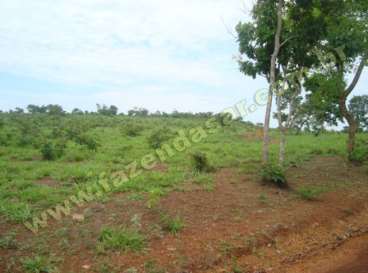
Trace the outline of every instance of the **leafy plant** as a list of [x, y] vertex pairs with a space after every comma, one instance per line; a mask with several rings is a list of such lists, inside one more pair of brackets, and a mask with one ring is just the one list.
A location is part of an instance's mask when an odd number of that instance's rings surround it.
[[30, 273], [54, 273], [58, 272], [56, 268], [51, 260], [45, 257], [41, 256], [36, 256], [32, 258], [25, 258], [22, 262], [25, 272]]
[[210, 165], [206, 154], [201, 152], [196, 152], [192, 154], [191, 155], [192, 166], [195, 172], [208, 172], [212, 170], [212, 168]]
[[59, 158], [63, 155], [65, 147], [65, 144], [56, 142], [48, 141], [47, 141], [41, 145], [41, 153], [44, 160], [48, 160], [51, 161], [55, 160]]
[[263, 166], [261, 170], [261, 174], [263, 182], [267, 183], [271, 183], [281, 188], [284, 188], [288, 186], [287, 181], [285, 174], [285, 172], [283, 168], [277, 165], [268, 164], [268, 165]]
[[162, 226], [163, 230], [167, 231], [175, 235], [179, 232], [184, 228], [184, 223], [183, 219], [179, 216], [171, 217], [170, 215], [163, 213], [161, 213], [160, 221]]
[[349, 160], [352, 162], [358, 164], [362, 164], [363, 162], [368, 160], [368, 142], [360, 141], [358, 141], [355, 148], [351, 154], [350, 153]]

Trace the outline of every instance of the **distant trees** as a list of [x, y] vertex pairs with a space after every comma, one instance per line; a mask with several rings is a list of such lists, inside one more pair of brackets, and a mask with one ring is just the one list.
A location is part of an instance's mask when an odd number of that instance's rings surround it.
[[117, 115], [118, 111], [118, 108], [116, 106], [112, 105], [108, 107], [105, 105], [103, 105], [97, 104], [97, 113], [108, 116], [113, 116]]
[[135, 108], [128, 111], [128, 116], [138, 116], [143, 117], [148, 116], [149, 112], [147, 109], [143, 108], [141, 108], [135, 107]]
[[27, 111], [32, 114], [42, 114], [57, 115], [61, 115], [65, 114], [65, 112], [61, 106], [56, 104], [52, 104], [39, 106], [31, 104], [27, 106]]

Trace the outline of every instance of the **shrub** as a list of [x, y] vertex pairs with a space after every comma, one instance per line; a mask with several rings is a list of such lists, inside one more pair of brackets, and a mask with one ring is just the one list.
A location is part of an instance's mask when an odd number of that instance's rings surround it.
[[281, 188], [284, 188], [288, 186], [287, 181], [284, 170], [283, 168], [277, 165], [268, 164], [268, 165], [263, 166], [261, 170], [261, 174], [263, 182], [267, 183], [271, 183]]
[[163, 143], [168, 141], [172, 136], [172, 134], [168, 128], [163, 128], [165, 127], [161, 128], [160, 128], [151, 133], [151, 134], [148, 138], [148, 142], [151, 147], [155, 149], [159, 149]]
[[99, 144], [95, 138], [89, 135], [83, 134], [80, 135], [76, 137], [76, 141], [78, 144], [86, 146], [89, 150], [93, 151], [97, 151], [97, 149], [99, 146]]
[[65, 154], [63, 158], [64, 160], [72, 162], [79, 162], [85, 160], [89, 157], [90, 153], [87, 149], [86, 147], [82, 146], [72, 142], [69, 142], [66, 147], [64, 154]]
[[127, 123], [123, 129], [124, 134], [131, 137], [135, 137], [139, 135], [140, 135], [141, 131], [142, 133], [143, 127], [135, 123]]
[[144, 248], [145, 244], [145, 240], [144, 236], [137, 231], [133, 229], [126, 228], [116, 229], [108, 228], [104, 228], [101, 232], [99, 239], [100, 245], [103, 249], [117, 250], [128, 251], [128, 250], [135, 251], [140, 251]]
[[192, 166], [195, 172], [208, 172], [212, 170], [212, 168], [210, 165], [206, 154], [201, 152], [196, 152], [192, 154], [191, 155]]
[[47, 141], [41, 145], [41, 153], [44, 160], [55, 160], [59, 158], [63, 155], [65, 147], [65, 145], [61, 143], [51, 142], [52, 141]]
[[349, 157], [349, 161], [353, 162], [354, 163], [360, 164], [367, 160], [368, 160], [368, 143], [363, 141], [358, 141], [354, 150], [350, 156]]
[[179, 232], [184, 228], [184, 223], [183, 219], [179, 216], [172, 217], [166, 214], [161, 214], [161, 225], [163, 229], [164, 230], [169, 232], [175, 235]]

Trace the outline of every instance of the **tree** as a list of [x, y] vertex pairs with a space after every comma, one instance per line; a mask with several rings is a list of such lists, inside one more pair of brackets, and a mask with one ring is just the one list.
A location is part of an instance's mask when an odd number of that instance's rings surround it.
[[366, 131], [368, 131], [368, 95], [363, 95], [361, 96], [354, 96], [350, 101], [348, 106], [349, 110], [353, 115], [358, 123], [360, 128]]
[[[345, 120], [348, 124], [348, 135], [347, 150], [350, 158], [355, 148], [355, 139], [358, 128], [358, 123], [353, 114], [346, 105], [347, 100], [355, 88], [362, 74], [364, 68], [367, 64], [368, 54], [368, 2], [364, 0], [347, 1], [341, 0], [337, 0], [332, 2], [319, 0], [321, 1], [313, 1], [316, 20], [320, 21], [320, 28], [324, 33], [317, 46], [317, 51], [320, 61], [307, 85], [307, 89], [312, 93], [309, 98], [311, 103], [316, 109], [317, 116], [323, 113], [326, 120], [333, 122]], [[349, 84], [345, 81], [349, 74], [353, 74], [353, 79]], [[328, 59], [323, 57], [328, 55]]]
[[82, 115], [85, 113], [83, 111], [78, 108], [74, 108], [71, 113], [75, 115]]
[[46, 106], [46, 110], [47, 114], [52, 115], [64, 115], [65, 113], [65, 112], [62, 107], [62, 106], [54, 104], [50, 104]]
[[253, 21], [249, 23], [239, 23], [236, 28], [238, 34], [239, 50], [242, 55], [239, 61], [240, 69], [243, 73], [254, 78], [258, 75], [264, 76], [269, 81], [269, 88], [264, 127], [263, 154], [262, 158], [265, 165], [269, 160], [269, 131], [270, 119], [272, 108], [272, 101], [277, 78], [276, 62], [281, 48], [282, 16], [284, 5], [284, 0], [258, 0], [252, 11]]
[[105, 106], [107, 105], [102, 105], [102, 106], [99, 104], [97, 104], [97, 112], [100, 114], [108, 116], [112, 116], [117, 115], [118, 111], [118, 108], [116, 106], [112, 105], [109, 107]]

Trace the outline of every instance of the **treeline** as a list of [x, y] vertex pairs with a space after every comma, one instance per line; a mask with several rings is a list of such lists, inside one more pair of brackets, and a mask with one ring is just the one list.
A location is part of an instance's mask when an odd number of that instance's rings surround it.
[[96, 111], [86, 111], [78, 108], [74, 108], [73, 110], [69, 112], [63, 109], [62, 105], [54, 104], [44, 105], [38, 106], [40, 105], [29, 104], [25, 109], [18, 107], [14, 109], [7, 111], [0, 111], [0, 113], [19, 114], [45, 114], [49, 115], [60, 116], [69, 114], [74, 115], [93, 115], [100, 114], [98, 115], [110, 116], [123, 115], [134, 117], [149, 117], [147, 116], [158, 117], [189, 118], [196, 117], [203, 118], [207, 118], [217, 115], [212, 112], [199, 112], [195, 113], [189, 112], [180, 112], [176, 110], [170, 113], [158, 111], [152, 112], [144, 108], [140, 108], [136, 107], [130, 110], [126, 113], [120, 112], [117, 106], [113, 105], [108, 106], [103, 104], [96, 104], [97, 108]]

